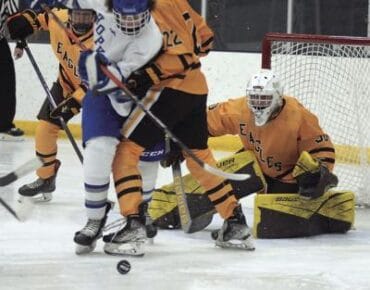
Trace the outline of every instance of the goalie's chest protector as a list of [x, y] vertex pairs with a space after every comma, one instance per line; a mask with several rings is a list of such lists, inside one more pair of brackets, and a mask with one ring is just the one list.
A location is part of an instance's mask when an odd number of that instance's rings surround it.
[[259, 127], [255, 126], [253, 115], [247, 107], [248, 114], [242, 114], [243, 118], [240, 122], [240, 136], [245, 148], [254, 151], [257, 159], [262, 170], [265, 174], [271, 177], [281, 179], [285, 182], [296, 182], [292, 176], [291, 172], [299, 157], [300, 147], [299, 149], [300, 129], [301, 124], [303, 121], [303, 116], [298, 104], [294, 99], [286, 98], [286, 102], [284, 108], [276, 118], [270, 121], [266, 125]]

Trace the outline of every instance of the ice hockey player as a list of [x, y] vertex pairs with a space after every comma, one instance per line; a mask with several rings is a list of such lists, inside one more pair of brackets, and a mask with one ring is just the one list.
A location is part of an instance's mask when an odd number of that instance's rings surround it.
[[[119, 131], [123, 121], [130, 110], [131, 105], [118, 91], [114, 92], [107, 97], [94, 98], [91, 91], [87, 91], [87, 95], [83, 102], [84, 107], [83, 114], [83, 137], [85, 145], [84, 158], [85, 204], [88, 221], [85, 227], [76, 233], [74, 239], [76, 246], [76, 253], [80, 254], [90, 252], [95, 248], [96, 240], [102, 236], [102, 231], [107, 218], [107, 214], [111, 207], [111, 203], [107, 202], [110, 174], [114, 157], [119, 156], [117, 146], [121, 137]], [[162, 36], [156, 26], [151, 23], [151, 28], [146, 32], [150, 34], [154, 30], [153, 38], [147, 39], [151, 45], [141, 42], [138, 37], [132, 38], [122, 33], [120, 29], [116, 27], [113, 13], [107, 12], [107, 8], [102, 2], [86, 1], [80, 1], [84, 10], [93, 8], [96, 12], [96, 23], [94, 33], [94, 39], [96, 50], [101, 51], [110, 56], [113, 61], [117, 61], [117, 70], [121, 61], [123, 71], [127, 74], [139, 67], [159, 51], [162, 43]], [[151, 191], [154, 187], [159, 159], [164, 150], [156, 145], [150, 152], [146, 151], [141, 155], [140, 169], [143, 174], [143, 178], [145, 199], [149, 200]], [[121, 180], [116, 179], [121, 170], [119, 165], [113, 163], [113, 173], [116, 183], [117, 195], [119, 199], [124, 193], [119, 191]], [[148, 237], [155, 235], [156, 231], [151, 225], [147, 225], [146, 230]], [[145, 215], [147, 203], [141, 203], [140, 207], [145, 219], [150, 219]], [[75, 43], [79, 54], [82, 49]], [[85, 54], [85, 60], [91, 53], [90, 51]], [[50, 22], [54, 16], [48, 15]], [[136, 45], [140, 45], [140, 49], [136, 50]], [[110, 253], [108, 248], [106, 253]], [[61, 35], [65, 34], [62, 30]], [[68, 7], [76, 7], [72, 5]], [[89, 47], [83, 42], [85, 46]], [[77, 67], [75, 73], [77, 74]]]
[[[157, 117], [185, 143], [198, 158], [211, 165], [215, 165], [215, 161], [207, 145], [206, 105], [208, 90], [205, 77], [201, 71], [200, 57], [208, 54], [212, 44], [213, 34], [204, 21], [189, 5], [187, 1], [157, 0], [151, 14], [164, 36], [164, 44], [160, 54], [141, 69], [135, 72], [128, 78], [127, 83], [131, 89], [153, 113]], [[202, 185], [207, 191], [207, 195], [216, 209], [225, 220], [224, 224], [220, 230], [216, 244], [222, 247], [237, 247], [249, 250], [253, 249], [250, 232], [243, 213], [236, 199], [230, 182], [205, 171], [189, 156], [185, 156], [188, 168], [192, 174]], [[123, 141], [122, 160], [124, 179], [130, 179], [134, 176], [138, 176], [137, 162], [142, 151], [164, 140], [164, 132], [155, 125], [140, 109], [136, 107], [130, 115], [130, 122], [126, 122], [122, 130], [124, 135], [129, 140]], [[140, 222], [137, 206], [132, 206], [132, 201], [126, 203], [128, 221], [127, 226], [115, 235], [109, 235], [104, 238], [106, 242], [112, 240], [112, 247], [116, 243], [119, 250], [119, 244], [133, 237], [133, 233], [137, 232]], [[140, 197], [141, 182], [138, 177], [134, 184], [127, 182], [123, 184], [125, 192], [130, 192], [131, 196], [127, 195], [127, 199], [133, 200]], [[124, 14], [119, 19], [123, 29], [132, 30], [124, 20], [130, 16]]]
[[[52, 193], [55, 189], [56, 177], [61, 163], [57, 158], [57, 144], [58, 134], [62, 127], [61, 123], [58, 117], [62, 116], [66, 123], [76, 114], [80, 111], [81, 103], [86, 91], [77, 73], [77, 66], [80, 53], [80, 49], [78, 45], [70, 40], [67, 35], [54, 19], [49, 17], [47, 13], [41, 13], [37, 14], [32, 10], [28, 9], [11, 17], [8, 21], [7, 25], [12, 39], [23, 39], [37, 31], [42, 30], [49, 31], [51, 47], [59, 63], [59, 74], [51, 89], [51, 93], [58, 107], [54, 110], [48, 99], [46, 98], [37, 116], [39, 120], [36, 130], [35, 137], [35, 145], [36, 155], [42, 158], [44, 165], [36, 171], [38, 178], [34, 182], [24, 185], [19, 189], [19, 193], [24, 196], [32, 196], [39, 200], [48, 201], [52, 199]], [[93, 26], [95, 19], [95, 12], [90, 9], [62, 9], [54, 11], [61, 21], [67, 25], [71, 30], [85, 46], [91, 48], [93, 45]]]
[[[239, 136], [245, 151], [255, 155], [238, 162], [247, 164], [251, 162], [255, 163], [253, 169], [258, 177], [266, 184], [265, 189], [254, 190], [253, 184], [249, 184], [253, 179], [244, 182], [241, 197], [252, 192], [260, 192], [256, 195], [255, 202], [254, 233], [257, 238], [280, 238], [308, 236], [324, 233], [338, 232], [343, 233], [350, 229], [354, 220], [354, 193], [347, 191], [328, 190], [338, 184], [338, 179], [332, 172], [335, 161], [335, 150], [329, 136], [323, 132], [315, 115], [301, 105], [296, 98], [283, 95], [283, 89], [277, 76], [270, 70], [264, 70], [253, 76], [248, 85], [246, 96], [210, 106], [207, 115], [209, 136], [222, 136], [226, 134], [234, 134]], [[159, 219], [161, 225], [166, 227], [166, 220], [178, 225], [173, 216], [174, 210], [173, 205], [166, 210], [157, 198], [160, 193], [163, 202], [163, 193], [160, 189], [153, 195], [153, 210], [150, 211], [155, 220]], [[186, 191], [190, 194], [199, 185], [192, 183], [191, 176], [184, 182], [193, 186]], [[211, 208], [202, 208], [203, 214], [208, 212]], [[229, 162], [237, 158], [238, 154], [233, 157], [228, 158]], [[202, 214], [199, 211], [193, 215], [198, 217]], [[162, 207], [162, 211], [157, 210]]]

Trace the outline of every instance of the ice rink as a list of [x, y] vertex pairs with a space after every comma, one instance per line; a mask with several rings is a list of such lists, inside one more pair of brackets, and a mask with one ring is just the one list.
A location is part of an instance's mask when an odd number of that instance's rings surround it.
[[[62, 162], [57, 181], [57, 189], [51, 202], [36, 205], [30, 218], [22, 224], [15, 219], [0, 205], [0, 290], [29, 289], [75, 290], [154, 289], [162, 290], [171, 289], [181, 290], [186, 289], [219, 290], [238, 289], [276, 289], [336, 289], [370, 289], [370, 209], [357, 209], [355, 228], [345, 235], [325, 235], [307, 238], [255, 241], [256, 251], [227, 250], [216, 248], [210, 238], [210, 231], [221, 225], [221, 220], [216, 218], [206, 230], [190, 235], [185, 234], [180, 231], [160, 231], [152, 245], [147, 245], [146, 255], [140, 258], [126, 257], [133, 267], [127, 275], [121, 275], [115, 270], [120, 257], [103, 254], [101, 239], [94, 253], [84, 256], [78, 256], [74, 254], [73, 234], [85, 224], [83, 197], [82, 167], [67, 140], [60, 140], [59, 158]], [[22, 142], [0, 142], [0, 176], [4, 175], [23, 162], [32, 158], [34, 154], [32, 138]], [[35, 179], [35, 175], [31, 174], [6, 187], [0, 187], [0, 196], [9, 203], [13, 203], [19, 186]], [[242, 203], [250, 225], [252, 224], [252, 197], [247, 197]], [[161, 170], [158, 185], [171, 182], [171, 171]], [[120, 217], [116, 207], [110, 217], [110, 221]], [[114, 199], [112, 188], [109, 196]]]

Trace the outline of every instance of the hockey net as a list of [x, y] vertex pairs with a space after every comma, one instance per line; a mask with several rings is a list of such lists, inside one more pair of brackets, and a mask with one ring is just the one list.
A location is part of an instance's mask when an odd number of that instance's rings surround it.
[[354, 191], [358, 204], [370, 205], [370, 95], [370, 38], [364, 38], [293, 34], [270, 33], [265, 35], [262, 48], [262, 68], [272, 68], [280, 78], [284, 87], [284, 94], [293, 96], [319, 117], [320, 125], [331, 137], [336, 149], [336, 159], [335, 172], [340, 180], [338, 188]]

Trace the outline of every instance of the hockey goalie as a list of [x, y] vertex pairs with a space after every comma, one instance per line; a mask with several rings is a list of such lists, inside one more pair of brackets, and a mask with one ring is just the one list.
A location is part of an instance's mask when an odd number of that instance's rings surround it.
[[[293, 97], [283, 95], [283, 89], [277, 76], [270, 70], [263, 70], [252, 77], [248, 84], [246, 96], [210, 106], [207, 113], [209, 134], [214, 137], [229, 134], [238, 135], [245, 150], [218, 162], [218, 167], [226, 171], [247, 173], [251, 175], [250, 179], [233, 183], [238, 200], [250, 194], [255, 193], [253, 233], [256, 238], [285, 238], [311, 236], [326, 233], [346, 233], [354, 224], [354, 193], [350, 191], [339, 191], [334, 189], [339, 182], [333, 171], [335, 160], [335, 150], [330, 138], [321, 128], [317, 117], [302, 105]], [[175, 195], [174, 184], [169, 184], [155, 191], [149, 210], [152, 217], [160, 228], [180, 228], [180, 222]], [[204, 190], [194, 180], [190, 175], [185, 175], [183, 180], [190, 216], [194, 224], [192, 232], [203, 229], [211, 222], [214, 211], [213, 206], [203, 194]], [[174, 153], [166, 165], [171, 165], [174, 156], [182, 156]]]

